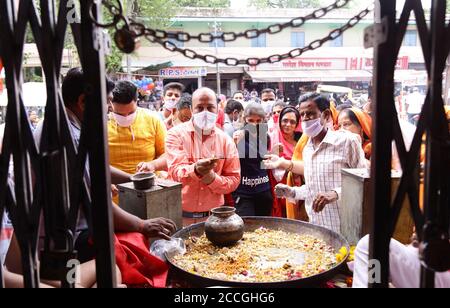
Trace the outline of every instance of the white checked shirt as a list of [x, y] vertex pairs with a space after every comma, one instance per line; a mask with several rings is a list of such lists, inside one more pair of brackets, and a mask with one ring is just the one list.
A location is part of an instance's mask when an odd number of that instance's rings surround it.
[[327, 204], [321, 213], [315, 213], [312, 208], [313, 201], [318, 194], [327, 192], [334, 191], [338, 194], [340, 200], [342, 183], [341, 178], [341, 170], [344, 168], [367, 168], [367, 163], [358, 135], [343, 131], [333, 131], [329, 130], [321, 144], [316, 149], [310, 139], [303, 151], [305, 181], [305, 185], [294, 188], [296, 193], [295, 200], [305, 200], [305, 207], [311, 223], [325, 227], [334, 231], [340, 233], [340, 215], [338, 202]]

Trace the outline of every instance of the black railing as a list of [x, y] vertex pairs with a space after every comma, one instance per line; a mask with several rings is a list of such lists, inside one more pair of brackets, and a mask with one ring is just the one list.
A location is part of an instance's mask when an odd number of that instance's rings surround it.
[[[19, 7], [15, 8], [11, 0], [0, 1], [0, 54], [6, 70], [6, 85], [8, 89], [8, 102], [6, 124], [0, 163], [0, 214], [6, 208], [10, 214], [21, 251], [25, 287], [37, 287], [40, 277], [61, 281], [63, 287], [72, 287], [73, 283], [68, 283], [66, 277], [68, 260], [76, 258], [73, 241], [80, 205], [90, 225], [91, 236], [95, 244], [97, 276], [98, 287], [114, 287], [116, 283], [112, 229], [110, 186], [106, 129], [106, 96], [103, 36], [97, 36], [89, 15], [90, 1], [80, 1], [82, 24], [68, 24], [68, 0], [61, 0], [56, 14], [55, 0], [41, 0], [39, 11], [33, 1], [20, 1]], [[79, 146], [75, 144], [71, 134], [60, 90], [61, 63], [65, 37], [69, 25], [71, 28], [85, 74], [86, 107]], [[47, 103], [40, 147], [37, 149], [27, 117], [21, 94], [25, 31], [29, 23], [37, 47], [45, 76], [47, 92]], [[38, 228], [41, 212], [45, 223], [45, 248], [40, 254], [40, 270], [37, 265]], [[14, 161], [14, 189], [6, 185], [9, 161], [11, 154]], [[90, 161], [90, 186], [88, 188], [84, 166], [88, 157]], [[95, 3], [92, 9], [101, 10]]]
[[[81, 23], [67, 24], [68, 0], [61, 0], [56, 14], [55, 0], [41, 0], [39, 12], [33, 1], [22, 0], [16, 10], [13, 0], [1, 0], [0, 5], [0, 56], [5, 66], [8, 97], [6, 125], [0, 162], [0, 218], [5, 208], [10, 213], [21, 252], [25, 287], [37, 287], [41, 273], [45, 278], [60, 280], [65, 288], [74, 286], [66, 281], [67, 261], [76, 257], [73, 247], [73, 238], [79, 210], [83, 211], [89, 223], [91, 236], [95, 243], [98, 287], [115, 287], [115, 275], [109, 175], [106, 121], [105, 68], [102, 32], [92, 23], [91, 16], [99, 16], [100, 4], [94, 4], [90, 13], [91, 1], [81, 0]], [[446, 0], [434, 0], [431, 15], [431, 28], [427, 27], [424, 11], [420, 0], [407, 0], [399, 21], [396, 21], [396, 0], [378, 0], [376, 4], [376, 23], [384, 23], [384, 35], [375, 44], [374, 101], [374, 124], [372, 166], [372, 182], [373, 228], [371, 233], [370, 258], [379, 260], [382, 266], [380, 280], [372, 283], [371, 287], [387, 287], [389, 280], [389, 243], [404, 200], [408, 195], [418, 235], [422, 243], [421, 255], [424, 262], [422, 287], [433, 287], [435, 271], [448, 270], [450, 257], [448, 253], [450, 162], [448, 125], [444, 115], [442, 96], [442, 75], [450, 49], [450, 27], [445, 21]], [[408, 152], [404, 143], [394, 103], [394, 77], [395, 65], [411, 13], [415, 13], [419, 35], [429, 79], [429, 89], [411, 148]], [[86, 107], [79, 146], [72, 138], [60, 91], [61, 62], [65, 35], [70, 25], [85, 75]], [[42, 139], [38, 150], [32, 134], [21, 94], [25, 35], [28, 23], [35, 40], [45, 75], [48, 95]], [[396, 142], [403, 173], [399, 188], [392, 202], [390, 178], [391, 174], [391, 140]], [[425, 185], [424, 212], [419, 207], [419, 158], [424, 134], [426, 134]], [[38, 230], [41, 212], [45, 223], [45, 243], [39, 272], [37, 264]], [[8, 169], [11, 155], [14, 161], [14, 184], [8, 180]], [[88, 182], [84, 170], [88, 158], [90, 167]], [[0, 266], [0, 287], [2, 283], [2, 266]]]
[[[382, 267], [380, 280], [372, 283], [371, 287], [387, 287], [389, 282], [389, 244], [397, 222], [405, 197], [409, 197], [412, 215], [414, 219], [418, 236], [421, 241], [421, 257], [424, 265], [422, 269], [422, 287], [434, 287], [434, 272], [448, 270], [450, 266], [449, 239], [449, 175], [450, 170], [449, 133], [442, 100], [442, 83], [443, 73], [450, 48], [450, 26], [445, 22], [446, 0], [432, 0], [431, 27], [427, 25], [421, 0], [406, 0], [399, 22], [396, 21], [396, 1], [380, 0], [377, 4], [375, 21], [385, 24], [384, 38], [375, 45], [374, 102], [374, 124], [372, 166], [372, 187], [373, 226], [371, 234], [370, 258], [381, 262]], [[412, 11], [416, 15], [417, 26], [428, 75], [428, 92], [410, 151], [406, 150], [394, 102], [394, 77], [395, 65]], [[403, 176], [392, 204], [391, 199], [391, 182], [386, 180], [390, 178], [390, 167], [392, 155], [391, 140], [395, 141], [403, 171]], [[425, 182], [425, 197], [423, 201], [424, 209], [420, 209], [419, 187], [420, 183], [419, 168], [419, 159], [422, 148], [424, 133], [426, 137]]]

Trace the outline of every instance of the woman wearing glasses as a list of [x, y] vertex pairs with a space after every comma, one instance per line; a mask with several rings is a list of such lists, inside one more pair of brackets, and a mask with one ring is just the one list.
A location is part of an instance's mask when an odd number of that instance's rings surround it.
[[[278, 123], [278, 129], [273, 130], [270, 135], [271, 145], [271, 153], [275, 154], [287, 160], [291, 160], [293, 156], [294, 150], [297, 143], [300, 139], [303, 133], [296, 131], [300, 124], [300, 114], [298, 110], [291, 106], [283, 108], [280, 113]], [[274, 187], [278, 184], [287, 184], [287, 175], [291, 170], [276, 169], [272, 171], [272, 187]], [[286, 217], [286, 201], [283, 199], [274, 199], [273, 212], [273, 216], [280, 217]]]

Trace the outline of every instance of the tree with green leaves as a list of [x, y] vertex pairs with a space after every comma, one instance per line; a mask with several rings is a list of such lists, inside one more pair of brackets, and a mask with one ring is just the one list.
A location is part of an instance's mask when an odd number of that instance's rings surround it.
[[[144, 24], [148, 27], [160, 29], [164, 29], [170, 26], [172, 18], [177, 14], [179, 8], [176, 0], [154, 0], [150, 1], [146, 0], [122, 0], [122, 4], [124, 8], [126, 16]], [[124, 54], [120, 51], [114, 42], [111, 47], [111, 53], [105, 57], [107, 73], [119, 72], [123, 71], [122, 62]], [[105, 10], [103, 15], [105, 21], [109, 22], [113, 17]], [[113, 40], [115, 30], [110, 28], [109, 33]]]
[[210, 8], [229, 7], [230, 5], [230, 0], [179, 0], [178, 3], [180, 7], [205, 7]]
[[[122, 0], [122, 1], [126, 16], [144, 24], [148, 27], [154, 29], [166, 29], [172, 25], [172, 20], [179, 12], [184, 7], [206, 7], [211, 8], [228, 7], [231, 2], [228, 0], [151, 0]], [[111, 54], [106, 57], [106, 65], [108, 73], [117, 72], [122, 71], [122, 61], [123, 55], [119, 49], [113, 43]], [[107, 13], [104, 14], [106, 20], [111, 19], [111, 16]], [[111, 38], [114, 34], [113, 31], [110, 31]]]
[[250, 4], [254, 5], [259, 8], [317, 8], [321, 6], [321, 1], [319, 0], [252, 0]]

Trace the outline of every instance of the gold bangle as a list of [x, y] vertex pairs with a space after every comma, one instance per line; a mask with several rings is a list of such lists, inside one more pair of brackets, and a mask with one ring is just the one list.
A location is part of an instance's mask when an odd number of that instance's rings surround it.
[[292, 160], [290, 161], [290, 165], [288, 169], [287, 170], [288, 172], [292, 172], [294, 167], [294, 164]]

